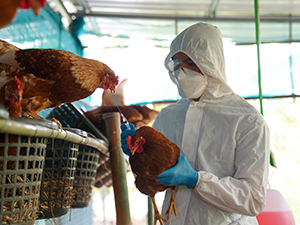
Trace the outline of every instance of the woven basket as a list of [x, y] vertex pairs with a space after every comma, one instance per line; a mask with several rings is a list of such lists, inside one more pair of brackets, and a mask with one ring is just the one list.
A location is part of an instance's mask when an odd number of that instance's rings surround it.
[[73, 185], [74, 181], [74, 175], [75, 171], [79, 144], [73, 143], [69, 141], [57, 139], [50, 140], [47, 145], [44, 169], [42, 179], [40, 197], [40, 205], [41, 207], [39, 215], [39, 219], [43, 219], [50, 218], [59, 217], [68, 213], [70, 207], [73, 201], [74, 197]]
[[92, 187], [94, 183], [97, 170], [97, 166], [99, 159], [100, 152], [96, 149], [85, 145], [80, 145], [78, 154], [76, 170], [74, 184], [75, 198], [71, 208], [79, 208], [88, 207], [89, 203], [92, 196]]
[[21, 225], [34, 224], [37, 217], [37, 213], [39, 202], [40, 188], [45, 156], [46, 138], [30, 137], [5, 133], [1, 133], [0, 136], [0, 224], [16, 224]]

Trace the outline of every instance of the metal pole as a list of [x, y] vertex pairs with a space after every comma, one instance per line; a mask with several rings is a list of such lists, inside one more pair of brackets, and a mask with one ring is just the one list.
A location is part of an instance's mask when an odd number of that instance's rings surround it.
[[263, 104], [262, 100], [263, 100], [262, 94], [261, 79], [261, 75], [260, 58], [260, 24], [259, 7], [259, 0], [255, 0], [255, 16], [256, 34], [256, 38], [257, 52], [258, 70], [258, 79], [259, 93], [260, 107], [260, 111], [263, 116]]
[[103, 114], [103, 118], [105, 122], [107, 132], [110, 145], [110, 158], [112, 177], [115, 200], [116, 214], [117, 225], [132, 225], [129, 207], [128, 190], [127, 184], [126, 173], [125, 161], [123, 153], [120, 142], [120, 115], [117, 111], [113, 113], [107, 113]]
[[151, 198], [149, 196], [147, 197], [148, 201], [148, 225], [153, 225], [154, 223], [154, 219], [153, 206]]

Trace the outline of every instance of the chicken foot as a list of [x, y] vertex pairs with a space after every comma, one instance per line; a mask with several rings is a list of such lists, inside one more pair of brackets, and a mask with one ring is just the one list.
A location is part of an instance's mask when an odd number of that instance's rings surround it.
[[166, 214], [168, 214], [168, 222], [170, 219], [170, 215], [171, 217], [172, 210], [174, 210], [174, 213], [177, 218], [178, 218], [177, 210], [176, 207], [175, 196], [175, 192], [174, 188], [172, 188], [171, 193], [171, 197], [169, 206], [167, 211]]
[[[30, 110], [28, 113], [28, 117], [29, 116], [33, 118], [42, 119], [46, 119], [40, 116], [36, 113], [34, 111]], [[49, 118], [48, 120], [52, 121], [56, 123], [57, 123], [58, 126], [60, 130], [63, 130], [62, 127], [61, 123], [56, 119], [54, 118]]]
[[154, 197], [151, 197], [153, 203], [154, 209], [154, 214], [155, 212], [154, 217], [154, 225], [155, 225], [157, 221], [159, 221], [161, 225], [163, 225], [163, 221], [168, 222], [160, 213], [158, 209], [156, 204], [155, 199]]

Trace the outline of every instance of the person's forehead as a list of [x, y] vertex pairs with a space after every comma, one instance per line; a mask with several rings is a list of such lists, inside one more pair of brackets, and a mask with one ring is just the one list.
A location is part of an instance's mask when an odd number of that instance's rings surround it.
[[178, 59], [182, 60], [189, 59], [189, 58], [185, 53], [181, 52], [177, 52], [172, 58], [173, 59]]

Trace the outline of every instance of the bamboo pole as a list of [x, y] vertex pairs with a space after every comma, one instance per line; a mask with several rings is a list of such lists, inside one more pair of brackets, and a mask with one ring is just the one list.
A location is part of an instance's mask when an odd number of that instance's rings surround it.
[[[255, 20], [256, 36], [257, 54], [258, 72], [258, 80], [259, 94], [260, 108], [260, 112], [264, 117], [263, 106], [263, 99], [262, 90], [261, 77], [261, 73], [260, 54], [260, 42], [261, 44], [260, 37], [260, 24], [259, 5], [259, 0], [254, 0], [255, 14]], [[275, 160], [272, 151], [270, 151], [270, 165], [276, 168], [277, 168]]]
[[117, 225], [132, 225], [131, 220], [129, 207], [128, 190], [127, 184], [126, 173], [125, 161], [123, 153], [120, 142], [121, 142], [120, 133], [120, 115], [118, 112], [108, 113], [103, 114], [103, 118], [105, 122], [109, 141], [110, 145], [110, 158], [112, 177], [115, 200], [116, 214]]
[[153, 204], [151, 199], [148, 195], [147, 200], [148, 198], [148, 225], [153, 225], [154, 223], [154, 219]]

